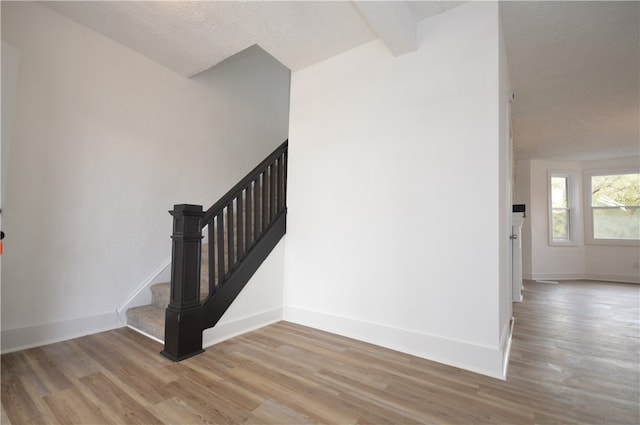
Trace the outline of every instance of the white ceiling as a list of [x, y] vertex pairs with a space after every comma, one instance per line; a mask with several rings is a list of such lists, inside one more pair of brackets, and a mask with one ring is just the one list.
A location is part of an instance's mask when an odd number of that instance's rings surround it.
[[[121, 1], [51, 1], [41, 3], [59, 13], [131, 48], [161, 64], [185, 76], [190, 77], [255, 44], [259, 45], [286, 66], [295, 71], [377, 38], [376, 29], [365, 17], [358, 4], [365, 6], [367, 2], [334, 1]], [[462, 2], [428, 2], [413, 4], [402, 2], [375, 2], [376, 9], [387, 12], [387, 20], [403, 13], [415, 14], [414, 25], [417, 20], [439, 13]]]
[[501, 9], [512, 85], [515, 96], [513, 107], [513, 120], [515, 155], [517, 159], [545, 158], [583, 160], [639, 155], [640, 148], [640, 2], [561, 2], [504, 2]]
[[128, 1], [44, 2], [47, 7], [131, 48], [188, 78], [251, 46], [256, 43], [293, 71], [339, 53], [347, 46], [353, 47], [371, 40], [375, 37], [350, 2], [315, 3], [311, 2], [285, 2], [165, 1]]
[[[580, 160], [633, 155], [639, 152], [640, 2], [502, 2], [502, 14], [512, 85], [517, 98], [512, 108], [516, 159], [544, 158]], [[416, 49], [415, 31], [417, 22], [466, 2], [454, 1], [322, 1], [101, 1], [42, 2], [53, 10], [133, 49], [170, 69], [188, 77], [205, 70], [253, 44], [257, 44], [293, 71], [298, 70], [377, 38], [386, 44], [391, 54], [399, 55]]]

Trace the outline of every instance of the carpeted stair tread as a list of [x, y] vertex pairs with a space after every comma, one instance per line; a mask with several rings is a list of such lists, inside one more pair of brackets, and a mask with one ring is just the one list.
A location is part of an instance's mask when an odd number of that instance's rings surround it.
[[132, 308], [127, 310], [127, 321], [128, 325], [147, 334], [151, 335], [160, 340], [164, 340], [164, 331], [165, 311], [164, 309], [154, 305], [148, 305]]

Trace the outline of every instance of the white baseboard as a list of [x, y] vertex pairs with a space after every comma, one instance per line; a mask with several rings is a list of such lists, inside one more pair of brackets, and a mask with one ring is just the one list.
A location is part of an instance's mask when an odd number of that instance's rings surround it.
[[227, 321], [222, 320], [212, 328], [206, 329], [203, 333], [203, 349], [242, 334], [264, 327], [282, 320], [282, 308], [275, 309], [266, 311], [256, 314], [238, 319]]
[[624, 275], [602, 274], [588, 274], [566, 273], [537, 273], [523, 278], [530, 280], [549, 280], [553, 281], [574, 280], [582, 280], [605, 281], [627, 283], [633, 283], [640, 284], [640, 275]]
[[587, 279], [585, 274], [571, 273], [535, 273], [526, 279], [535, 280], [548, 280], [552, 281], [559, 280], [583, 280]]
[[625, 283], [631, 283], [640, 284], [640, 275], [621, 275], [599, 274], [588, 274], [587, 280], [607, 281]]
[[336, 316], [320, 312], [285, 306], [283, 319], [292, 322], [381, 346], [412, 355], [468, 370], [502, 380], [506, 380], [504, 362], [508, 360], [508, 355], [510, 336], [504, 336], [500, 347], [488, 347], [417, 332], [349, 318]]
[[505, 326], [501, 339], [500, 347], [503, 354], [502, 364], [503, 364], [502, 374], [503, 378], [500, 378], [506, 380], [509, 362], [512, 343], [513, 330], [514, 326], [515, 319], [512, 317], [510, 321]]
[[116, 312], [57, 322], [12, 329], [1, 330], [1, 335], [0, 352], [3, 354], [22, 350], [84, 336], [121, 327]]

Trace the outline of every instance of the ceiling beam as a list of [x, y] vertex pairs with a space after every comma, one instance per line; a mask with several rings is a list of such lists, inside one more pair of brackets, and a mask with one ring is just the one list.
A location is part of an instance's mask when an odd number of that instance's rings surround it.
[[394, 56], [397, 56], [417, 50], [417, 20], [413, 13], [405, 1], [353, 1], [353, 3], [372, 30], [387, 47]]

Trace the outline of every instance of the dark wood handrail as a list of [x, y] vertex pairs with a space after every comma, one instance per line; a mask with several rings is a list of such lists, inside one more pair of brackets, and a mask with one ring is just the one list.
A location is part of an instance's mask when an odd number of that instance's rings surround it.
[[234, 199], [241, 190], [247, 186], [261, 174], [268, 165], [272, 163], [286, 151], [288, 147], [288, 140], [285, 140], [279, 147], [249, 173], [238, 183], [224, 195], [211, 207], [206, 211], [202, 220], [202, 227], [204, 228], [209, 221], [214, 217]]

